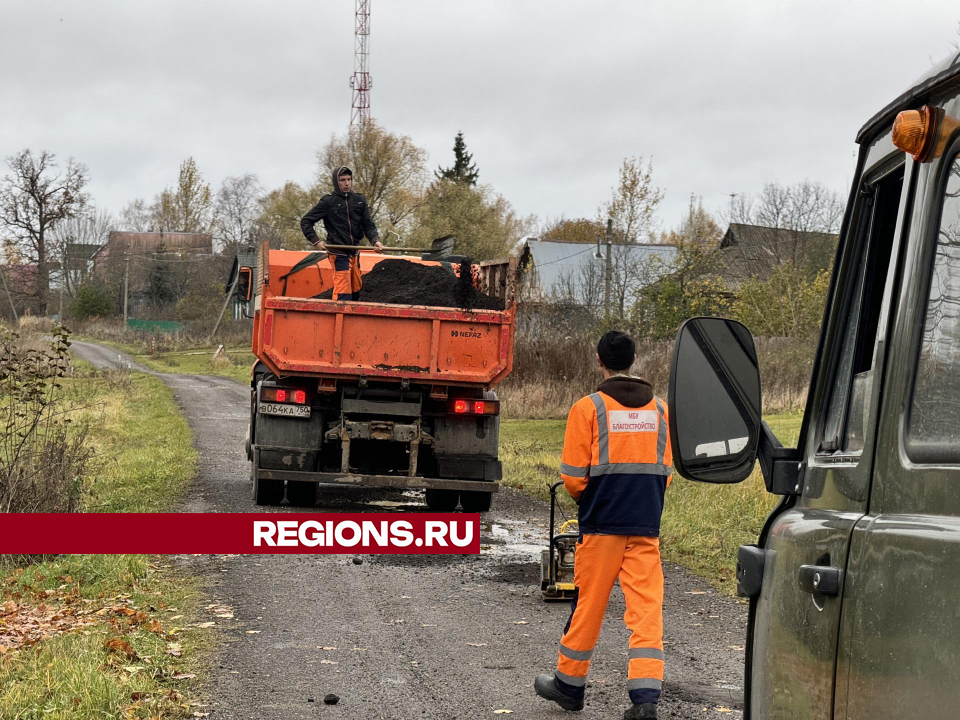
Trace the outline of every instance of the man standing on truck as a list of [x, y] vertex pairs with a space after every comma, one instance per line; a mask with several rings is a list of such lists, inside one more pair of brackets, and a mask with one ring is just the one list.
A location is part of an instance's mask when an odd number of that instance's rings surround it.
[[334, 276], [333, 300], [358, 300], [362, 284], [359, 262], [359, 250], [326, 247], [326, 243], [317, 236], [313, 225], [322, 220], [330, 245], [359, 246], [364, 235], [378, 251], [382, 250], [377, 229], [371, 217], [366, 199], [362, 194], [352, 192], [352, 171], [347, 166], [340, 166], [333, 171], [334, 192], [324, 196], [301, 220], [301, 228], [305, 238], [320, 250], [327, 252]]
[[568, 710], [582, 710], [589, 663], [599, 635], [610, 593], [618, 576], [626, 601], [625, 623], [632, 634], [629, 641], [628, 687], [631, 705], [624, 714], [625, 720], [656, 719], [663, 677], [662, 609], [664, 586], [659, 549], [659, 530], [665, 490], [671, 479], [672, 452], [669, 441], [666, 406], [647, 381], [626, 374], [636, 360], [634, 341], [625, 333], [610, 330], [598, 341], [597, 358], [604, 378], [596, 392], [577, 401], [568, 415], [560, 470], [565, 488], [579, 505], [579, 538], [575, 553], [575, 587], [570, 616], [561, 639], [557, 671], [535, 678], [536, 693]]

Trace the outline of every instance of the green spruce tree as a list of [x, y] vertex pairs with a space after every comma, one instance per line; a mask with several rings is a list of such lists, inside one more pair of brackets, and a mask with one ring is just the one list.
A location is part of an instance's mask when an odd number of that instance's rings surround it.
[[455, 161], [453, 167], [445, 169], [439, 166], [435, 174], [438, 179], [447, 179], [461, 184], [476, 185], [479, 173], [476, 165], [472, 163], [472, 154], [467, 151], [462, 131], [456, 135], [454, 147]]

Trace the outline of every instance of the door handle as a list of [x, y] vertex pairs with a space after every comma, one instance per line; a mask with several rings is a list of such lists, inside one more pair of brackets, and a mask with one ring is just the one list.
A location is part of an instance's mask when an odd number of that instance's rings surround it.
[[800, 588], [804, 591], [813, 594], [819, 594], [829, 596], [838, 596], [840, 591], [843, 573], [841, 569], [831, 566], [801, 565], [798, 576]]

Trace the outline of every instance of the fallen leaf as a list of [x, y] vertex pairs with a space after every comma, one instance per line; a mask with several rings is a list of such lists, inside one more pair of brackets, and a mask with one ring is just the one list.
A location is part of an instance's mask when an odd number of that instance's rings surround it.
[[745, 650], [745, 646], [741, 646], [731, 645], [732, 646], [728, 646], [728, 648], [734, 650], [741, 651]]
[[215, 617], [219, 618], [232, 619], [235, 617], [232, 613], [221, 613], [219, 614], [215, 614]]
[[109, 640], [105, 643], [105, 646], [109, 652], [119, 653], [124, 654], [127, 658], [132, 659], [136, 657], [136, 654], [131, 645], [128, 641], [118, 637], [116, 637]]
[[149, 698], [149, 692], [137, 691], [139, 692], [133, 692], [130, 697], [132, 701], [136, 702]]
[[170, 655], [176, 657], [182, 657], [182, 646], [178, 643], [174, 643], [170, 642], [172, 643], [168, 643], [165, 652]]
[[692, 590], [694, 591], [689, 591], [684, 594], [693, 595], [703, 595], [708, 593], [706, 591], [698, 590]]
[[158, 633], [162, 633], [163, 631], [161, 622], [157, 620], [152, 620], [148, 628], [150, 632]]
[[192, 673], [179, 673], [181, 674], [176, 674], [172, 676], [174, 680], [179, 680], [192, 679], [196, 677], [196, 675]]
[[721, 713], [730, 713], [733, 711], [729, 708], [725, 707], [720, 706], [722, 707], [719, 707], [715, 708], [716, 712]]
[[482, 647], [487, 646], [487, 643], [476, 643], [468, 642], [467, 645], [473, 647]]
[[175, 620], [182, 619], [183, 617], [183, 615], [176, 615], [171, 617], [168, 619], [172, 621]]
[[213, 621], [209, 621], [207, 622], [200, 623], [195, 626], [195, 627], [202, 628], [207, 628], [215, 626], [217, 624]]
[[131, 674], [134, 674], [144, 669], [144, 666], [123, 666], [123, 670]]
[[522, 620], [521, 621], [517, 621], [512, 624], [515, 624], [520, 625], [524, 625], [528, 624], [528, 621]]
[[207, 717], [211, 714], [207, 712], [202, 712], [196, 711], [193, 713], [193, 717]]
[[248, 630], [247, 629], [246, 634], [259, 634], [263, 631], [257, 630]]
[[338, 664], [337, 661], [333, 661], [328, 659], [322, 659], [319, 664]]
[[513, 712], [512, 710], [504, 709], [499, 709], [494, 711], [494, 714], [512, 714]]
[[326, 651], [332, 651], [337, 650], [337, 646], [322, 646], [322, 649]]

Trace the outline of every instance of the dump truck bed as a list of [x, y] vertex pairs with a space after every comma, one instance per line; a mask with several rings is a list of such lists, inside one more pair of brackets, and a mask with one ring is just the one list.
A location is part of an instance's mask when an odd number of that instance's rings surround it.
[[[253, 338], [253, 352], [277, 375], [306, 375], [342, 379], [357, 377], [409, 380], [436, 385], [478, 385], [492, 388], [511, 372], [515, 309], [514, 285], [515, 260], [479, 263], [480, 290], [505, 300], [506, 309], [473, 311], [454, 308], [362, 302], [345, 302], [312, 298], [328, 289], [331, 279], [327, 261], [281, 279], [306, 253], [261, 249], [256, 290], [260, 291], [253, 304], [258, 315]], [[366, 273], [375, 263], [405, 261], [362, 254], [361, 269]]]

